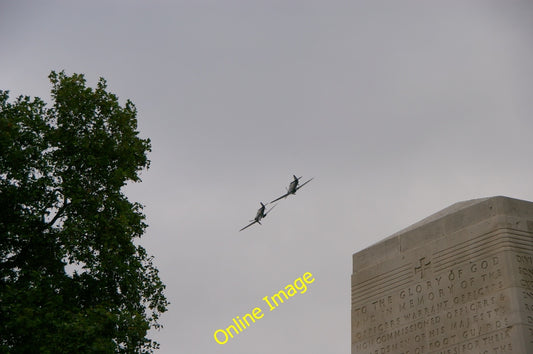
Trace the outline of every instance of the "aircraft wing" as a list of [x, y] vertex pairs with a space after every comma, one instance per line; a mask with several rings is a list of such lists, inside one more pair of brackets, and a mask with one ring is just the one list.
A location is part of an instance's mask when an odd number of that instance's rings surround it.
[[247, 228], [251, 226], [256, 223], [258, 222], [254, 220], [254, 221], [247, 225], [241, 229], [240, 228], [239, 232], [242, 231]]
[[310, 179], [296, 188], [296, 191], [300, 189], [301, 188], [312, 180], [314, 179], [312, 178]]
[[288, 196], [290, 193], [287, 193], [278, 198], [270, 202], [270, 204], [275, 202]]

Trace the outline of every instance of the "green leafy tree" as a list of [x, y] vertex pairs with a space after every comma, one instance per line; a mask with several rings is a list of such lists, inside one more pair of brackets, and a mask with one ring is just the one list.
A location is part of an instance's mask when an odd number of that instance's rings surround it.
[[95, 89], [87, 87], [84, 75], [52, 72], [49, 77], [52, 84], [53, 107], [48, 108], [40, 98], [19, 97], [11, 103], [7, 91], [0, 91], [0, 352], [19, 353], [150, 353], [159, 345], [146, 337], [149, 328], [159, 328], [158, 317], [166, 310], [168, 303], [163, 293], [164, 287], [147, 251], [133, 241], [142, 236], [146, 227], [141, 205], [128, 200], [120, 190], [128, 181], [139, 182], [139, 172], [150, 165], [146, 155], [150, 148], [150, 140], [138, 138], [135, 106], [129, 100], [122, 107], [115, 95], [106, 91], [106, 81], [101, 78]]

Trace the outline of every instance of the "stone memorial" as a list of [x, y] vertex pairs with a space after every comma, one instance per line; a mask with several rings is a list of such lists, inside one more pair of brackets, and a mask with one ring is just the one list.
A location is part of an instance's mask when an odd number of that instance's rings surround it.
[[483, 354], [510, 353], [533, 354], [533, 203], [501, 196], [459, 202], [353, 255], [353, 273], [351, 279], [351, 354], [379, 354], [385, 353], [402, 354], [455, 354], [470, 353]]

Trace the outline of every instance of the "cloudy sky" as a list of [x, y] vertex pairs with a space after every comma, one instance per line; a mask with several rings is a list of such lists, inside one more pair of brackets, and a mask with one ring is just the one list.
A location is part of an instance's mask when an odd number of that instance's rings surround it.
[[[312, 1], [296, 0], [84, 1], [0, 1], [0, 89], [9, 89], [13, 98], [21, 93], [49, 100], [50, 84], [47, 77], [51, 70], [83, 73], [92, 87], [103, 76], [122, 102], [129, 98], [137, 105], [140, 135], [152, 139], [151, 168], [142, 174], [143, 182], [125, 189], [130, 199], [144, 203], [149, 229], [141, 242], [155, 258], [171, 305], [162, 318], [163, 329], [151, 335], [162, 344], [159, 353], [312, 353], [350, 353], [350, 279], [352, 254], [423, 218], [458, 201], [496, 195], [533, 200], [533, 138], [533, 1]], [[260, 201], [267, 202], [283, 194], [293, 174], [314, 180], [274, 208], [263, 223], [238, 232], [255, 214]], [[265, 310], [264, 317], [222, 346], [214, 341], [213, 333], [232, 324], [232, 318], [252, 311], [256, 306]], [[271, 313], [262, 298], [277, 292], [308, 271], [316, 278], [305, 294], [296, 294]]]

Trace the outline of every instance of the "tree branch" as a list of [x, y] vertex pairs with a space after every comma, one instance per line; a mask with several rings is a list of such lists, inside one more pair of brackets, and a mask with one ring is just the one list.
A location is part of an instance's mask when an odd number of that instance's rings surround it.
[[65, 203], [58, 211], [51, 221], [47, 223], [44, 227], [45, 228], [47, 228], [52, 227], [55, 222], [60, 218], [67, 207], [70, 206], [70, 203]]

